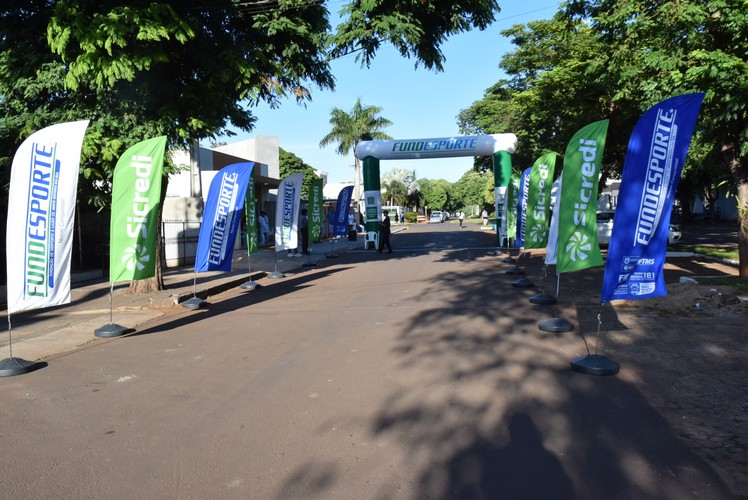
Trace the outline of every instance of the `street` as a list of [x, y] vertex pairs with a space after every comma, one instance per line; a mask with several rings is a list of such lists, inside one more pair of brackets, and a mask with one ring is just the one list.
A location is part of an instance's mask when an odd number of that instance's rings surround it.
[[355, 250], [247, 293], [236, 288], [212, 298], [206, 310], [181, 310], [140, 327], [137, 333], [58, 356], [42, 370], [1, 380], [2, 490], [8, 498], [111, 499], [541, 499], [638, 499], [733, 498], [717, 474], [683, 442], [626, 377], [595, 377], [572, 372], [568, 362], [586, 351], [577, 332], [557, 334], [538, 331], [537, 322], [553, 313], [551, 307], [531, 305], [526, 298], [538, 291], [516, 289], [496, 253], [495, 234], [445, 223], [414, 226], [392, 237], [394, 255]]

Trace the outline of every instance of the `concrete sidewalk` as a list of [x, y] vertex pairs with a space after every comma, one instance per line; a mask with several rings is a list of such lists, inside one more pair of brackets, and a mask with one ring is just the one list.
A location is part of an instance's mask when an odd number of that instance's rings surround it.
[[[364, 241], [361, 234], [355, 242], [342, 238], [313, 244], [311, 256], [289, 257], [287, 252], [275, 252], [273, 247], [266, 247], [248, 257], [245, 250], [236, 250], [231, 272], [211, 272], [195, 274], [193, 265], [163, 271], [164, 290], [146, 294], [130, 294], [128, 282], [114, 284], [111, 296], [112, 305], [110, 319], [110, 282], [99, 279], [72, 285], [70, 304], [58, 307], [19, 312], [12, 315], [7, 323], [0, 327], [0, 360], [11, 357], [32, 361], [41, 361], [91, 343], [112, 340], [95, 336], [94, 331], [111, 323], [131, 329], [182, 308], [187, 311], [181, 304], [194, 296], [204, 299], [241, 285], [250, 280], [250, 262], [251, 266], [251, 280], [263, 285], [277, 280], [266, 277], [272, 272], [289, 273], [312, 267], [303, 265], [311, 263], [335, 262], [328, 254], [338, 255], [353, 250], [364, 252]], [[10, 337], [7, 333], [10, 325], [12, 338], [12, 356], [9, 351]], [[6, 309], [1, 312], [8, 316]]]

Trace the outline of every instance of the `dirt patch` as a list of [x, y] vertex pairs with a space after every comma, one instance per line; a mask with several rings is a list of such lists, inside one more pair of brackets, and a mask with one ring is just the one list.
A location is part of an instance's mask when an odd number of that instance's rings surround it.
[[693, 317], [736, 318], [748, 318], [748, 297], [741, 295], [736, 287], [685, 282], [668, 285], [668, 295], [645, 300], [624, 300], [612, 302], [615, 308], [642, 308], [657, 311], [662, 313]]
[[[622, 365], [618, 376], [636, 386], [650, 403], [693, 450], [714, 467], [738, 498], [748, 500], [748, 351], [748, 302], [742, 299], [746, 294], [731, 286], [680, 281], [684, 278], [696, 280], [706, 276], [734, 277], [738, 275], [735, 268], [699, 258], [670, 258], [664, 269], [668, 295], [644, 300], [616, 301], [600, 306], [600, 293], [604, 272], [603, 268], [594, 268], [562, 276], [558, 308], [595, 347], [596, 332], [601, 329], [600, 352]], [[541, 291], [552, 291], [555, 284], [550, 278], [539, 280]], [[543, 268], [538, 264], [530, 270], [533, 276], [543, 276]]]
[[618, 321], [628, 327], [606, 333], [605, 350], [622, 365], [621, 375], [635, 384], [689, 446], [713, 466], [739, 498], [748, 499], [748, 354], [748, 304], [734, 287], [686, 283], [670, 283], [667, 296], [638, 301], [616, 301], [613, 305]]

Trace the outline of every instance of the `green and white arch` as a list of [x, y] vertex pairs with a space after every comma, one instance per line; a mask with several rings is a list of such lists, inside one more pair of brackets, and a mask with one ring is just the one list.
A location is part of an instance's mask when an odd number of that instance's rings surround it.
[[442, 158], [472, 156], [492, 156], [495, 183], [496, 203], [504, 196], [511, 177], [511, 155], [517, 150], [517, 136], [511, 132], [502, 134], [478, 135], [443, 138], [361, 141], [356, 148], [356, 155], [363, 164], [365, 219], [366, 230], [379, 232], [382, 210], [379, 161], [383, 160]]

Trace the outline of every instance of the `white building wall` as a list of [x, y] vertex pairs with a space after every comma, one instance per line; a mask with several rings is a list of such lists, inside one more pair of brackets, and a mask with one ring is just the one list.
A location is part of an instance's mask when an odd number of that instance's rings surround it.
[[[209, 191], [210, 184], [220, 168], [226, 159], [226, 155], [242, 160], [252, 161], [258, 164], [259, 168], [255, 170], [255, 175], [277, 180], [279, 176], [279, 154], [278, 137], [266, 136], [259, 136], [246, 140], [212, 149], [198, 148], [197, 169], [193, 171], [191, 167], [190, 150], [175, 151], [172, 155], [173, 164], [183, 168], [178, 172], [170, 175], [163, 210], [165, 248], [164, 255], [167, 267], [193, 263], [197, 247], [197, 243], [204, 205]], [[259, 187], [257, 194], [261, 208], [268, 195], [268, 188]], [[236, 239], [235, 249], [241, 248], [247, 238], [242, 235]], [[193, 193], [193, 186], [201, 186], [201, 193]], [[200, 179], [193, 179], [194, 175]]]
[[261, 176], [279, 179], [279, 138], [276, 136], [255, 136], [253, 138], [226, 145], [219, 146], [213, 149], [216, 151], [263, 164], [259, 173]]

